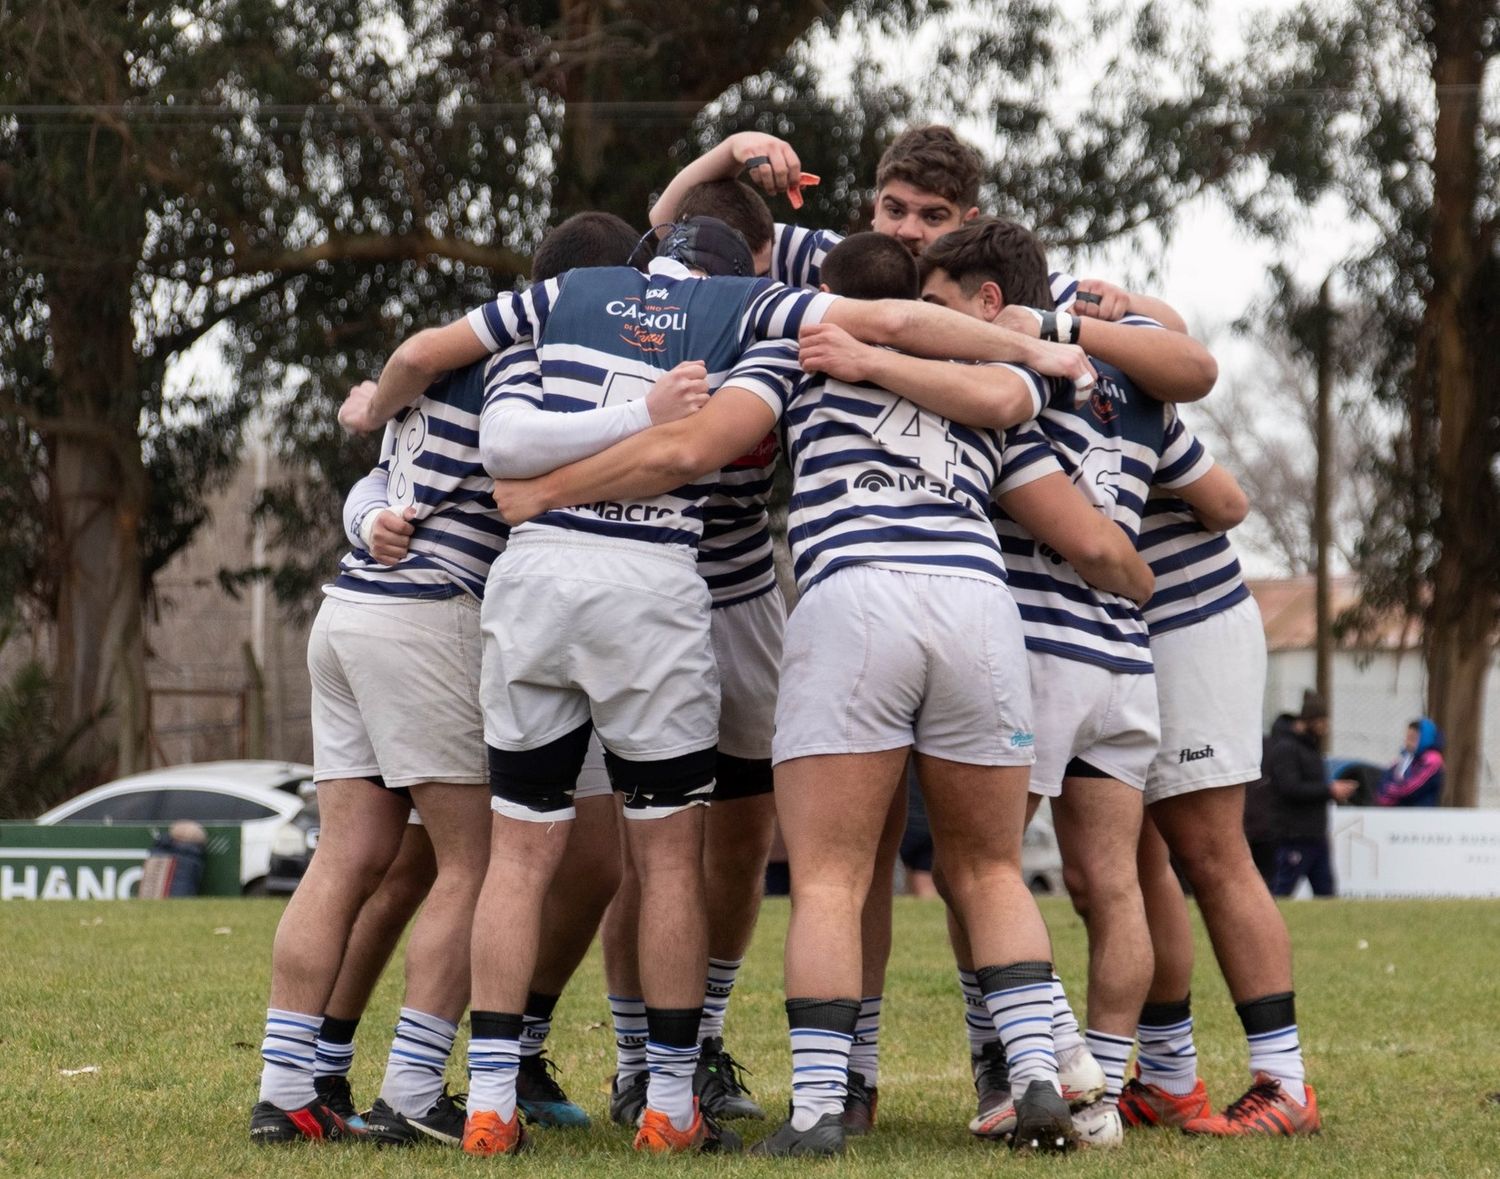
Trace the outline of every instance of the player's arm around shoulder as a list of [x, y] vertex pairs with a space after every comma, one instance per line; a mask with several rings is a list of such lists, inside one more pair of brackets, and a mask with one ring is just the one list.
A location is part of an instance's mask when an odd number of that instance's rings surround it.
[[461, 319], [440, 327], [425, 329], [402, 341], [389, 357], [376, 382], [363, 382], [350, 391], [338, 414], [340, 425], [350, 433], [367, 433], [380, 428], [402, 408], [416, 401], [431, 384], [445, 373], [482, 359], [490, 350], [475, 332], [468, 319]]
[[1091, 506], [1064, 473], [1053, 472], [997, 496], [1000, 507], [1034, 538], [1056, 550], [1090, 586], [1145, 604], [1154, 590], [1154, 576], [1122, 528]]
[[1214, 532], [1226, 532], [1243, 522], [1249, 511], [1248, 497], [1232, 474], [1215, 462], [1205, 474], [1195, 481], [1175, 490], [1174, 494], [1188, 503], [1204, 527]]

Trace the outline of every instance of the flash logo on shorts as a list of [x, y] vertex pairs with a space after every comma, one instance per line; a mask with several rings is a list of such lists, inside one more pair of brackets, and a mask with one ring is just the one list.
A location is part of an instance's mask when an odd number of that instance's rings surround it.
[[1212, 745], [1207, 745], [1201, 749], [1182, 748], [1179, 752], [1179, 764], [1216, 757]]
[[1010, 741], [1010, 745], [1015, 748], [1028, 748], [1033, 746], [1035, 742], [1034, 733], [1030, 731], [1016, 731], [1011, 734]]

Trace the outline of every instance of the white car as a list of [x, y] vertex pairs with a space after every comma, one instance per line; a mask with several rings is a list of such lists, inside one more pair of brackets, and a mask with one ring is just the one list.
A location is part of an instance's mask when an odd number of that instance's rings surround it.
[[207, 824], [238, 824], [241, 829], [241, 883], [244, 893], [291, 892], [296, 886], [297, 876], [269, 876], [274, 847], [279, 863], [300, 858], [304, 865], [317, 841], [318, 815], [310, 765], [289, 762], [240, 760], [188, 764], [142, 772], [96, 787], [48, 811], [35, 820], [38, 825], [83, 823], [167, 825], [182, 819]]

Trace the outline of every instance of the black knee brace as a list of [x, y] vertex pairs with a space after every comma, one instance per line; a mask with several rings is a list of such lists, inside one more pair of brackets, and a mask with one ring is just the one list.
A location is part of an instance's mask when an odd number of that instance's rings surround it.
[[586, 755], [592, 724], [586, 722], [576, 729], [545, 745], [526, 751], [507, 751], [487, 746], [491, 794], [500, 800], [543, 815], [567, 811], [572, 807], [574, 789]]

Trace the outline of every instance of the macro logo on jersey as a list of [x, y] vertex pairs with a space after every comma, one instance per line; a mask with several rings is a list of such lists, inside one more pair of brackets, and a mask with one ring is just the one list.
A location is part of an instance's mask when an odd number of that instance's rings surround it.
[[771, 591], [776, 584], [768, 508], [780, 446], [778, 432], [773, 430], [751, 451], [720, 471], [718, 485], [703, 507], [703, 535], [698, 548], [698, 570], [709, 590], [713, 609], [746, 602]]
[[466, 592], [480, 598], [491, 563], [505, 546], [509, 531], [494, 509], [491, 479], [479, 462], [478, 427], [484, 393], [484, 366], [481, 362], [447, 375], [387, 425], [379, 466], [350, 492], [348, 513], [352, 519], [387, 507], [399, 513], [408, 507], [416, 508], [407, 557], [395, 566], [384, 566], [358, 545], [341, 560], [339, 575], [326, 592], [338, 597], [443, 598]]
[[[1050, 459], [1050, 451], [1040, 434], [1012, 435], [957, 425], [883, 389], [820, 377], [804, 378], [786, 416], [789, 457], [795, 477], [788, 531], [798, 587], [804, 591], [843, 566], [864, 563], [922, 573], [940, 573], [1006, 580], [1005, 566], [986, 513], [990, 494], [1006, 463], [1029, 464], [1022, 451]], [[1006, 366], [1029, 382], [1040, 402], [1042, 382], [1027, 370]]]
[[[750, 340], [795, 335], [803, 322], [816, 322], [830, 298], [774, 285], [763, 279], [695, 279], [681, 265], [658, 259], [647, 276], [626, 267], [575, 270], [521, 293], [504, 295], [469, 315], [470, 324], [487, 346], [501, 349], [524, 335], [535, 339], [541, 383], [495, 372], [486, 395], [491, 402], [513, 397], [550, 412], [577, 412], [644, 396], [659, 377], [686, 359], [705, 362], [711, 390], [728, 380], [760, 396], [779, 416], [788, 390], [783, 378], [739, 361]], [[702, 533], [703, 505], [716, 484], [708, 480], [640, 501], [586, 504], [546, 513], [522, 528], [554, 527], [655, 543], [696, 546]]]

